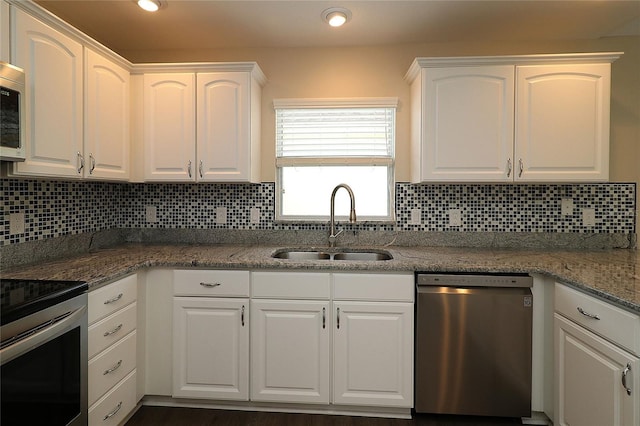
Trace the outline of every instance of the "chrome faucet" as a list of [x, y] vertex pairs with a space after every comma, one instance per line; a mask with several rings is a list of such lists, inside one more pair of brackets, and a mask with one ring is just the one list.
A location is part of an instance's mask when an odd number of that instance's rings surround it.
[[346, 184], [338, 184], [333, 190], [331, 195], [330, 206], [330, 225], [329, 244], [330, 248], [335, 246], [335, 241], [338, 235], [344, 231], [342, 230], [336, 233], [335, 224], [335, 196], [338, 189], [342, 188], [346, 189], [349, 194], [351, 203], [349, 220], [352, 224], [356, 222], [355, 202], [355, 197], [353, 192], [351, 188]]

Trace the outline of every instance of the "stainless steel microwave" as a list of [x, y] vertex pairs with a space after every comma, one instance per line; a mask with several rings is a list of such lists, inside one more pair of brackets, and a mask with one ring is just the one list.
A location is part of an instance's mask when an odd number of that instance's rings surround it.
[[25, 161], [25, 130], [24, 119], [25, 75], [22, 69], [4, 62], [0, 62], [0, 160], [7, 161]]

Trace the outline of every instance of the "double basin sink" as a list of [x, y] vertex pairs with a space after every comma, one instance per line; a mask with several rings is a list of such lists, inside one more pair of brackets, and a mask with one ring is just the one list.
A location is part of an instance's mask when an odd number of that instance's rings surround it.
[[328, 248], [326, 249], [278, 249], [272, 256], [273, 258], [300, 261], [317, 260], [340, 261], [384, 261], [394, 259], [390, 253], [383, 250], [374, 250], [338, 249]]

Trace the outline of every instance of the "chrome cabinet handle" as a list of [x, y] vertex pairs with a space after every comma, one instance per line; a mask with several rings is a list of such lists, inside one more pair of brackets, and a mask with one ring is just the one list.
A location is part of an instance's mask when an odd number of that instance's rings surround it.
[[119, 360], [117, 364], [111, 368], [108, 369], [104, 371], [103, 375], [106, 375], [111, 373], [115, 371], [119, 368], [120, 368], [122, 364], [122, 360]]
[[189, 160], [188, 165], [188, 175], [190, 179], [192, 176], [192, 164], [191, 160]]
[[632, 390], [632, 389], [627, 386], [627, 376], [630, 371], [631, 371], [631, 366], [628, 362], [622, 373], [622, 379], [621, 377], [622, 384], [626, 391], [627, 395], [631, 396]]
[[519, 159], [519, 172], [518, 177], [522, 177], [523, 172], [524, 168], [523, 160], [521, 159]]
[[90, 175], [92, 175], [94, 171], [96, 166], [96, 162], [94, 157], [93, 156], [91, 152], [89, 159], [90, 157], [91, 166], [89, 171]]
[[341, 328], [340, 327], [340, 309], [338, 306], [337, 311], [337, 329]]
[[507, 164], [507, 177], [509, 178], [511, 174], [512, 170], [512, 163], [511, 158], [509, 158]]
[[116, 296], [110, 299], [105, 301], [104, 303], [105, 305], [113, 303], [119, 300], [123, 297], [123, 293], [121, 293]]
[[200, 285], [204, 287], [211, 288], [218, 287], [216, 286], [221, 286], [221, 283], [212, 283], [200, 282]]
[[85, 163], [83, 155], [78, 151], [77, 154], [77, 172], [79, 175], [84, 167]]
[[241, 312], [241, 324], [243, 328], [245, 325], [245, 307], [246, 306], [242, 305]]
[[599, 316], [596, 314], [592, 314], [586, 311], [582, 308], [578, 306], [577, 308], [578, 312], [587, 317], [592, 319], [599, 320], [600, 320]]
[[113, 411], [108, 414], [104, 416], [103, 421], [105, 421], [117, 414], [120, 410], [122, 406], [122, 401], [120, 401], [117, 406]]
[[199, 165], [199, 172], [200, 178], [203, 178], [203, 160], [200, 160]]
[[124, 324], [119, 324], [118, 326], [113, 329], [109, 331], [107, 331], [102, 335], [105, 337], [109, 336], [116, 333], [122, 329], [123, 325]]
[[326, 327], [326, 309], [327, 308], [323, 307], [322, 312], [322, 328], [325, 329]]

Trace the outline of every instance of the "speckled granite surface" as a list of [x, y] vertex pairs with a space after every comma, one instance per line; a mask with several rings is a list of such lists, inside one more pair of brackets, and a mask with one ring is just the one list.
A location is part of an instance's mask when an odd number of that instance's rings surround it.
[[378, 247], [391, 253], [393, 259], [388, 261], [368, 262], [315, 260], [311, 261], [298, 261], [274, 259], [270, 255], [283, 246], [263, 245], [179, 245], [157, 244], [125, 244], [114, 247], [40, 263], [36, 265], [15, 267], [1, 271], [4, 278], [60, 279], [72, 279], [88, 281], [91, 290], [119, 277], [147, 267], [186, 267], [244, 269], [292, 269], [392, 271], [404, 271], [521, 272], [545, 274], [605, 299], [625, 309], [640, 313], [640, 253], [636, 250], [619, 249], [599, 251], [535, 250], [441, 247]]

